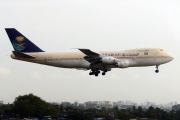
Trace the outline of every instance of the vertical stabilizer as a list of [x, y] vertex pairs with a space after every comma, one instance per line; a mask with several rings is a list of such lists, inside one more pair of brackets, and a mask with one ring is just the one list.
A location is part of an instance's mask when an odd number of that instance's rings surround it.
[[22, 52], [45, 52], [42, 50], [27, 38], [14, 28], [5, 28], [6, 31], [10, 40], [15, 51]]

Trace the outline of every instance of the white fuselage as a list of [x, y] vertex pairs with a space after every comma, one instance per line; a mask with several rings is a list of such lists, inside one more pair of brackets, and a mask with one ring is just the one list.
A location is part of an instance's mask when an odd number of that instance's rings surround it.
[[[88, 69], [96, 68], [100, 68], [105, 67], [110, 69], [111, 68], [119, 68], [113, 64], [99, 64], [92, 66], [89, 65], [92, 64], [83, 58], [86, 56], [84, 53], [78, 52], [36, 52], [33, 53], [25, 53], [27, 54], [36, 57], [34, 58], [24, 58], [18, 57], [16, 56], [12, 53], [11, 57], [14, 59], [36, 63], [43, 64], [51, 66], [66, 68]], [[174, 59], [173, 58], [172, 56], [161, 49], [157, 48], [145, 48], [143, 49], [135, 49], [120, 51], [106, 51], [98, 52], [102, 57], [105, 56], [111, 57], [115, 58], [117, 62], [126, 61], [128, 61], [129, 64], [128, 67], [133, 67], [150, 66], [159, 65], [169, 62]]]

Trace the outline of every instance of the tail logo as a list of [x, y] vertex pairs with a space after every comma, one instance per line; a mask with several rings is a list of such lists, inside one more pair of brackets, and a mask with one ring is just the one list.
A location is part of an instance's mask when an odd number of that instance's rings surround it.
[[25, 44], [27, 43], [24, 43], [24, 37], [20, 36], [17, 36], [13, 42], [13, 46], [16, 50], [20, 51], [25, 49]]

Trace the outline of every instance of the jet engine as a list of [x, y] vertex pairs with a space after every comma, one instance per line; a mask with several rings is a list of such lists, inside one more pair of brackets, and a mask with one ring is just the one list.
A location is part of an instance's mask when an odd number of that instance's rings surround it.
[[117, 67], [122, 68], [128, 68], [129, 66], [129, 62], [128, 61], [124, 61], [122, 62], [118, 62], [114, 65]]
[[115, 64], [115, 58], [111, 57], [104, 57], [101, 59], [102, 63], [107, 64]]

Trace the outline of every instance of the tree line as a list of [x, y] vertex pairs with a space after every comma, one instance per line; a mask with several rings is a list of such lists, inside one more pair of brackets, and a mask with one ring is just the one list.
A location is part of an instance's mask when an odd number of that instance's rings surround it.
[[162, 109], [158, 108], [150, 107], [149, 108], [144, 110], [139, 106], [138, 108], [134, 107], [131, 109], [118, 109], [118, 107], [116, 107], [109, 109], [104, 108], [100, 109], [87, 109], [80, 107], [75, 106], [71, 106], [55, 105], [49, 103], [43, 100], [39, 97], [32, 94], [21, 96], [16, 97], [13, 103], [11, 104], [1, 105], [0, 107], [0, 111], [1, 119], [18, 118], [36, 118], [43, 119], [45, 115], [46, 116], [50, 116], [54, 119], [61, 119], [82, 120], [92, 120], [95, 118], [103, 118], [106, 120], [111, 120], [118, 119], [125, 120], [134, 119], [149, 118], [159, 120], [180, 120], [180, 110], [178, 111], [173, 111], [167, 112]]

